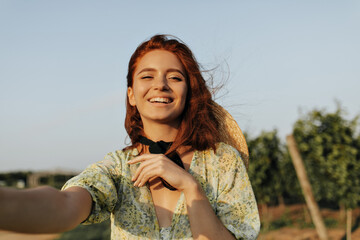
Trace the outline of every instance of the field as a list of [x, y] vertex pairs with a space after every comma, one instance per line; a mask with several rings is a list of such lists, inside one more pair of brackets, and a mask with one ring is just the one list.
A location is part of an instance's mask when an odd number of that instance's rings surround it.
[[[304, 204], [298, 204], [284, 207], [269, 207], [267, 216], [260, 210], [262, 218], [262, 230], [258, 240], [318, 240], [316, 231], [311, 221], [311, 217]], [[328, 231], [329, 240], [345, 240], [345, 214], [338, 210], [326, 209], [321, 209], [321, 213]], [[353, 210], [352, 219], [352, 240], [360, 240], [360, 208]], [[267, 224], [263, 220], [267, 217], [271, 223]]]

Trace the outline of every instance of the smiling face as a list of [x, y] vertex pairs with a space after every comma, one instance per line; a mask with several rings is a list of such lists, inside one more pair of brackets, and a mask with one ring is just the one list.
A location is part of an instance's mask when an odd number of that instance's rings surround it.
[[185, 106], [187, 90], [188, 89], [185, 76], [186, 76], [184, 68], [177, 56], [170, 52], [165, 50], [154, 50], [145, 54], [138, 62], [133, 75], [133, 86], [128, 88], [128, 98], [131, 106], [136, 106], [140, 114], [144, 127], [153, 122], [171, 125], [175, 127], [179, 125], [181, 119], [180, 118]]

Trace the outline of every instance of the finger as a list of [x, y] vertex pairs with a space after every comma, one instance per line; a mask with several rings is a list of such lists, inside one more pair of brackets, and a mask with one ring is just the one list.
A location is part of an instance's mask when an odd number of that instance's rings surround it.
[[146, 161], [142, 162], [138, 168], [137, 169], [133, 177], [132, 176], [132, 181], [136, 181], [139, 175], [143, 170], [146, 167], [152, 164], [157, 161], [157, 159], [153, 157], [154, 158], [149, 159]]
[[153, 164], [153, 165], [146, 166], [141, 172], [138, 177], [136, 181], [134, 182], [134, 186], [140, 187], [146, 184], [151, 178], [158, 177], [157, 170], [156, 172], [157, 166]]
[[[163, 177], [164, 179], [166, 170], [164, 169], [169, 169], [169, 168], [173, 163], [170, 161], [166, 161], [166, 159], [162, 159], [160, 156], [159, 158], [155, 158], [142, 163], [141, 162], [141, 167], [138, 168], [136, 174], [136, 178], [135, 183], [134, 185], [138, 186], [142, 186], [143, 185], [152, 178], [159, 177]], [[178, 166], [174, 164], [176, 168]]]
[[[160, 177], [169, 181], [170, 181], [169, 177], [172, 178], [170, 174], [165, 174], [172, 171], [182, 171], [184, 170], [172, 162], [160, 161], [155, 161], [143, 167], [139, 173], [135, 182], [134, 185], [140, 187], [146, 184], [149, 180], [153, 178]], [[178, 174], [174, 172], [176, 176]], [[174, 165], [171, 167], [169, 166]]]
[[159, 162], [162, 160], [167, 160], [172, 163], [165, 155], [161, 154], [146, 154], [148, 155], [147, 156], [143, 157], [147, 159], [145, 160], [140, 161], [142, 160], [137, 159], [136, 162], [132, 162], [131, 164], [133, 164], [137, 162], [141, 162], [140, 166], [139, 166], [134, 175], [132, 178], [132, 181], [135, 181], [138, 177], [139, 173], [141, 172], [144, 167], [154, 163], [155, 162]]
[[138, 156], [133, 159], [129, 161], [128, 160], [128, 164], [131, 164], [129, 165], [145, 161], [149, 159], [150, 159], [156, 155], [160, 155], [158, 154], [143, 154], [139, 156]]

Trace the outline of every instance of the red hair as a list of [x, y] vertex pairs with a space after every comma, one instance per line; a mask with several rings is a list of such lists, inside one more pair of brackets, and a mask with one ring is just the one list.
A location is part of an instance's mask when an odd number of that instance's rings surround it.
[[[140, 44], [131, 57], [128, 66], [127, 83], [127, 87], [133, 87], [133, 78], [134, 72], [140, 59], [147, 53], [154, 50], [166, 50], [176, 55], [184, 67], [186, 75], [186, 81], [188, 88], [187, 97], [184, 110], [181, 116], [181, 121], [177, 135], [168, 153], [174, 151], [180, 146], [190, 146], [194, 149], [199, 150], [204, 150], [210, 148], [215, 149], [215, 144], [220, 140], [218, 129], [219, 123], [215, 116], [212, 108], [213, 104], [212, 96], [201, 73], [200, 67], [191, 50], [180, 40], [168, 35], [154, 35], [151, 39]], [[125, 128], [133, 144], [127, 148], [132, 148], [139, 145], [139, 137], [144, 134], [143, 130], [143, 126], [139, 112], [135, 106], [131, 106], [127, 96], [126, 101], [126, 109]]]

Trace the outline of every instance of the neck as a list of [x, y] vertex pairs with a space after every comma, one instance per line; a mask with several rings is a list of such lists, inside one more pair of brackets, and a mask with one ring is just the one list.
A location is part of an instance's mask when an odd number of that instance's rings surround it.
[[145, 136], [149, 139], [156, 142], [161, 140], [166, 142], [170, 142], [174, 141], [178, 132], [179, 124], [177, 124], [174, 126], [168, 124], [154, 123], [149, 124], [150, 123], [143, 122], [144, 128]]

